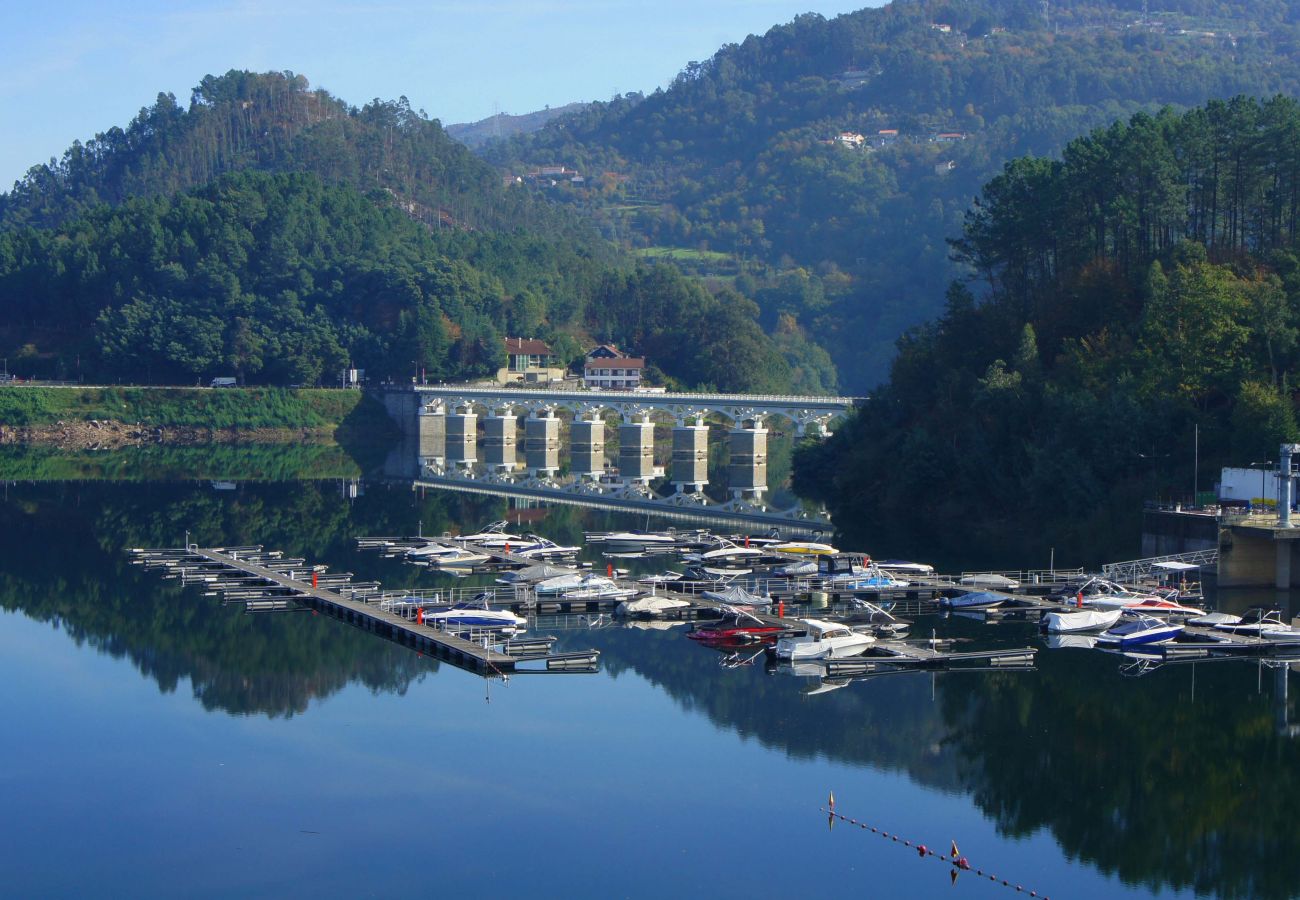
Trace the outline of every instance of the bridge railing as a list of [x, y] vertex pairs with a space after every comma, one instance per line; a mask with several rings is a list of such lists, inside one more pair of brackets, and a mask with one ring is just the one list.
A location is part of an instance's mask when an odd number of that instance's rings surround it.
[[676, 392], [662, 393], [535, 388], [507, 388], [466, 385], [417, 385], [413, 388], [419, 393], [445, 394], [456, 396], [485, 396], [536, 398], [549, 396], [566, 399], [654, 404], [669, 404], [697, 402], [722, 402], [740, 405], [769, 404], [792, 405], [830, 405], [849, 409], [866, 399], [861, 397], [822, 395], [785, 395]]

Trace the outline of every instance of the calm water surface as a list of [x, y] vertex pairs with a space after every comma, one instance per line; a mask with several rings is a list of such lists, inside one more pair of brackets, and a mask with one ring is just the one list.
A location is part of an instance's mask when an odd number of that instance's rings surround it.
[[[356, 535], [476, 526], [506, 513], [504, 501], [375, 488], [349, 501], [331, 481], [257, 485], [74, 483], [9, 484], [0, 508], [0, 707], [7, 729], [0, 747], [1, 869], [5, 896], [423, 896], [435, 893], [587, 897], [756, 896], [1008, 897], [1016, 892], [966, 872], [952, 886], [947, 866], [819, 812], [833, 789], [841, 813], [943, 851], [954, 838], [973, 865], [1051, 897], [1213, 895], [1281, 898], [1300, 892], [1294, 812], [1300, 802], [1300, 746], [1288, 727], [1295, 708], [1283, 696], [1289, 672], [1246, 663], [1199, 663], [1127, 677], [1115, 657], [1087, 651], [1043, 651], [1034, 672], [890, 675], [809, 696], [816, 682], [751, 666], [730, 670], [676, 629], [559, 629], [561, 647], [601, 649], [600, 673], [485, 681], [333, 621], [302, 613], [248, 615], [128, 564], [127, 546], [178, 546], [187, 527], [199, 543], [261, 543], [393, 585], [437, 583], [437, 578], [352, 549]], [[1033, 644], [1031, 626], [933, 619], [918, 620], [916, 632], [956, 635], [966, 648]], [[645, 522], [564, 508], [524, 513], [539, 531], [570, 541], [586, 527], [641, 525]]]

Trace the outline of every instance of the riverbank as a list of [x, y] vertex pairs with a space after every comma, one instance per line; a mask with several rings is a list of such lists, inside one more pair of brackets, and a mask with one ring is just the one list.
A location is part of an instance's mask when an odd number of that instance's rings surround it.
[[0, 386], [0, 445], [37, 446], [72, 450], [111, 449], [159, 444], [178, 446], [242, 443], [259, 444], [307, 443], [356, 445], [391, 441], [398, 432], [380, 403], [359, 391], [309, 389], [239, 388], [226, 389], [113, 387]]

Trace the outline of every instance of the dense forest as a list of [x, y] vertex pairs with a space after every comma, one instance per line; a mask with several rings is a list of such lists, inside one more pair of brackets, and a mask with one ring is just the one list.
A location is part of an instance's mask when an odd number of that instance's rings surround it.
[[[1211, 490], [1219, 467], [1275, 459], [1279, 442], [1298, 438], [1292, 382], [1300, 363], [1300, 104], [1287, 96], [1261, 102], [1241, 97], [1181, 113], [1142, 114], [1069, 143], [1059, 160], [1028, 157], [1009, 162], [970, 209], [956, 251], [972, 268], [980, 299], [966, 282], [950, 286], [944, 315], [900, 338], [889, 382], [829, 443], [804, 450], [796, 470], [801, 481], [871, 535], [885, 522], [908, 522], [941, 539], [970, 541], [975, 509], [992, 533], [1040, 543], [1048, 530], [1061, 535], [1116, 535], [1117, 509], [1132, 515], [1143, 495], [1189, 500], [1194, 489]], [[1019, 523], [1028, 520], [1060, 525], [1026, 537]]]
[[824, 19], [814, 13], [722, 49], [707, 61], [688, 64], [667, 90], [621, 96], [553, 122], [539, 132], [488, 146], [486, 157], [517, 174], [545, 164], [574, 167], [584, 178], [538, 188], [587, 210], [611, 237], [649, 254], [672, 248], [700, 271], [731, 282], [761, 305], [765, 327], [804, 333], [829, 350], [847, 388], [864, 392], [884, 377], [899, 333], [940, 313], [945, 284], [963, 270], [949, 260], [946, 239], [958, 233], [971, 199], [1010, 157], [1056, 153], [1074, 136], [1141, 110], [1155, 114], [1164, 104], [1184, 108], [1239, 94], [1300, 93], [1300, 29], [1293, 4], [1275, 0], [1223, 3], [1181, 0], [1159, 2], [920, 0]]
[[824, 352], [781, 323], [764, 335], [753, 302], [726, 288], [710, 290], [664, 263], [637, 263], [620, 256], [574, 211], [505, 185], [495, 171], [402, 101], [350, 108], [291, 73], [233, 73], [203, 80], [184, 111], [166, 94], [128, 125], [72, 147], [61, 161], [36, 167], [0, 201], [0, 347], [12, 371], [28, 376], [185, 384], [217, 375], [236, 375], [248, 383], [329, 385], [349, 363], [378, 378], [454, 379], [487, 375], [504, 363], [504, 335], [549, 339], [562, 359], [573, 361], [593, 340], [612, 341], [646, 355], [665, 383], [723, 388], [822, 391], [834, 386], [835, 371]]
[[98, 206], [54, 229], [29, 228], [0, 232], [0, 300], [8, 343], [23, 346], [9, 361], [17, 368], [40, 366], [39, 346], [62, 347], [57, 375], [76, 376], [67, 366], [74, 352], [79, 370], [100, 376], [160, 383], [191, 383], [207, 375], [233, 373], [251, 382], [329, 384], [349, 363], [366, 369], [373, 378], [408, 379], [418, 373], [435, 380], [487, 375], [504, 363], [504, 335], [556, 333], [556, 349], [570, 358], [582, 352], [574, 334], [590, 334], [649, 351], [665, 377], [728, 388], [789, 389], [793, 372], [776, 343], [757, 327], [753, 304], [731, 291], [710, 292], [666, 265], [610, 268], [576, 252], [563, 253], [531, 233], [428, 229], [380, 193], [369, 198], [346, 186], [327, 185], [314, 175], [245, 172], [221, 177], [210, 186], [179, 195], [128, 199], [118, 207]]

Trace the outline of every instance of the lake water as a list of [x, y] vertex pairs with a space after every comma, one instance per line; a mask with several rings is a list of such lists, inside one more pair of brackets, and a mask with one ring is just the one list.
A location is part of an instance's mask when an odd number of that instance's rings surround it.
[[[1001, 879], [1055, 898], [1192, 894], [1275, 898], [1300, 893], [1295, 812], [1300, 799], [1300, 748], [1285, 691], [1290, 672], [1240, 661], [1171, 665], [1135, 678], [1112, 656], [1080, 650], [1042, 650], [1035, 671], [891, 675], [809, 695], [819, 682], [751, 666], [724, 668], [720, 656], [684, 638], [682, 629], [556, 627], [561, 647], [602, 651], [599, 673], [483, 679], [309, 612], [250, 615], [130, 564], [126, 547], [179, 545], [187, 528], [198, 544], [262, 544], [396, 586], [447, 583], [353, 547], [358, 535], [469, 528], [507, 515], [506, 500], [370, 485], [354, 499], [335, 481], [266, 484], [55, 482], [7, 484], [0, 505], [0, 709], [7, 727], [0, 745], [0, 894], [7, 896], [559, 896], [572, 897], [757, 896], [1002, 897], [1016, 894]], [[1040, 644], [1031, 625], [922, 617], [913, 633], [956, 636], [964, 649]], [[517, 511], [533, 528], [567, 542], [588, 528], [645, 525], [638, 517], [561, 507]], [[831, 790], [843, 815], [944, 853], [955, 839], [964, 857], [1000, 882], [965, 871], [953, 886], [948, 865], [821, 812]]]

